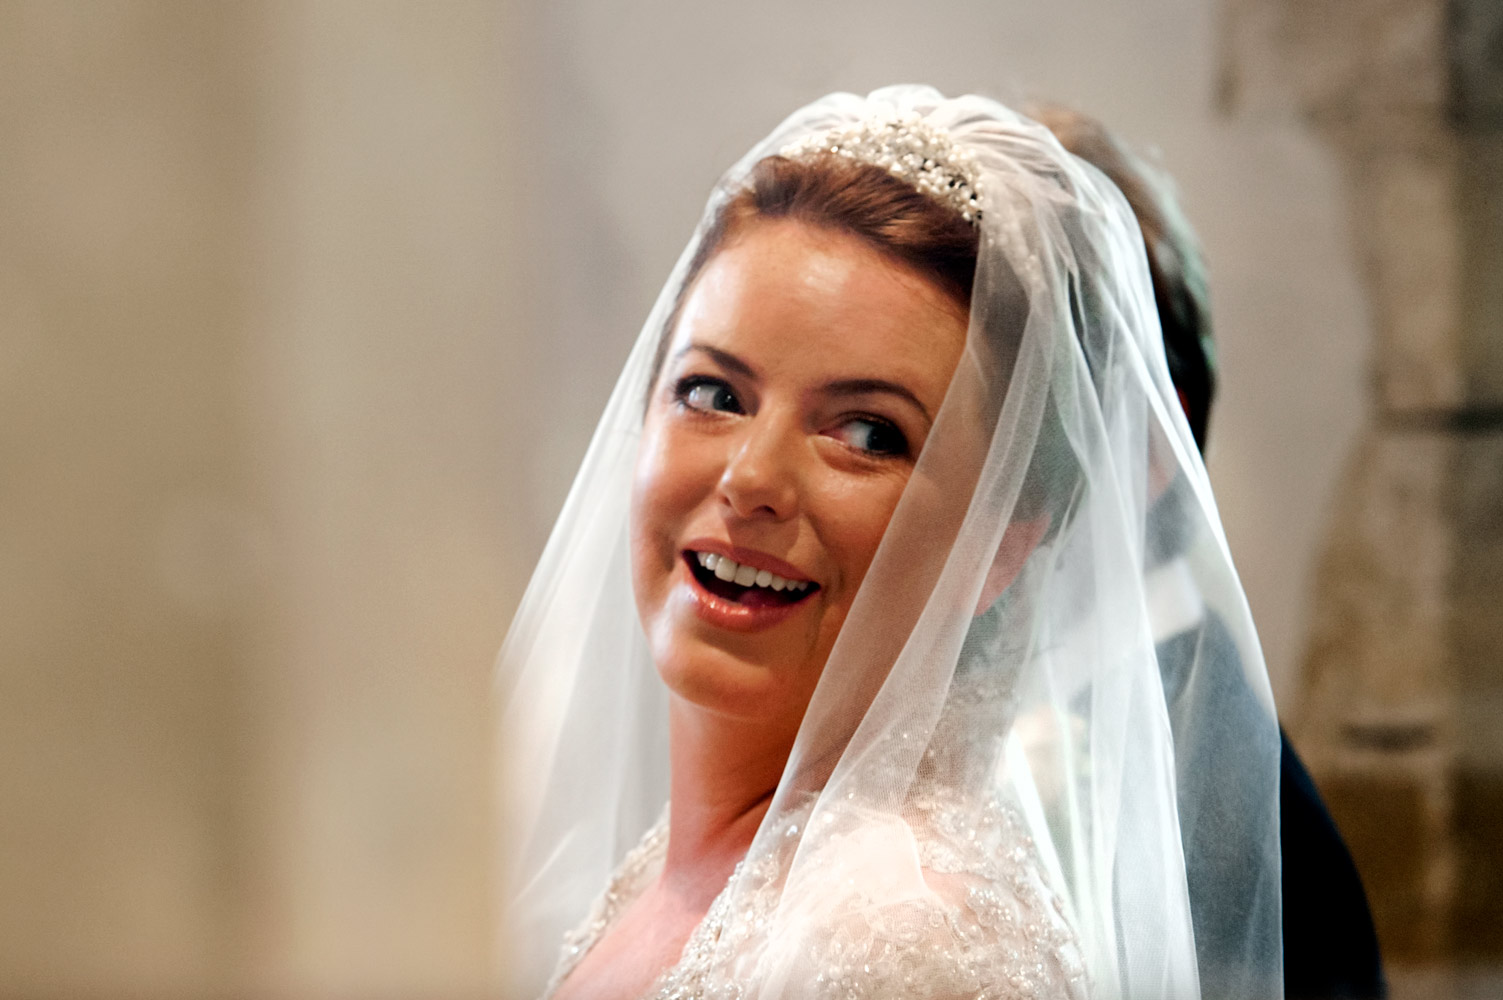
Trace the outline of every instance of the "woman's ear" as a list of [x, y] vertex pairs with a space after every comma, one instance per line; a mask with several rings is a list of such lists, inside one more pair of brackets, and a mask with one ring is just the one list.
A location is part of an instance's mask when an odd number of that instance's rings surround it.
[[1046, 536], [1052, 520], [1051, 514], [1045, 512], [1032, 519], [1011, 521], [1005, 531], [991, 566], [984, 581], [975, 614], [979, 616], [987, 610], [1015, 580], [1028, 558]]

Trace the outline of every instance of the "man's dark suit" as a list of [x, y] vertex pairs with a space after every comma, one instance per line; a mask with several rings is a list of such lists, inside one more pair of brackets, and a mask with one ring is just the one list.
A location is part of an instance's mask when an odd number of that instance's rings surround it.
[[1333, 997], [1352, 998], [1382, 997], [1386, 993], [1376, 936], [1361, 881], [1347, 849], [1304, 766], [1281, 729], [1281, 783], [1280, 787], [1285, 984], [1287, 1000]]
[[[1282, 903], [1285, 994], [1288, 1000], [1382, 997], [1386, 994], [1375, 933], [1362, 886], [1349, 854], [1305, 768], [1281, 729], [1279, 833], [1282, 853]], [[1177, 757], [1189, 761], [1214, 760], [1217, 756], [1243, 753], [1268, 720], [1264, 708], [1237, 671], [1224, 671], [1211, 680], [1189, 677], [1189, 666], [1209, 645], [1214, 655], [1235, 656], [1235, 643], [1215, 615], [1203, 614], [1193, 625], [1159, 642], [1157, 648], [1171, 722], [1193, 718], [1199, 702], [1231, 707], [1214, 726], [1174, 727], [1179, 741], [1181, 731], [1199, 733], [1215, 744], [1177, 747]], [[1221, 969], [1234, 966], [1240, 956], [1218, 952], [1219, 945], [1208, 931], [1229, 910], [1254, 905], [1263, 888], [1251, 872], [1246, 883], [1207, 890], [1191, 885], [1192, 897], [1210, 903], [1193, 914], [1202, 968], [1213, 980]], [[1181, 771], [1181, 827], [1187, 846], [1198, 837], [1200, 850], [1220, 835], [1216, 819], [1218, 789], [1208, 787], [1197, 774]], [[1216, 982], [1202, 984], [1208, 997], [1216, 995]], [[1242, 810], [1228, 810], [1228, 814], [1248, 814]]]

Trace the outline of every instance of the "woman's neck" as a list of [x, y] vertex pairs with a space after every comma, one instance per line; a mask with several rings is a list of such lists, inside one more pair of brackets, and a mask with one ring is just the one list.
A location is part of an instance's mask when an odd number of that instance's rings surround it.
[[723, 888], [736, 864], [744, 857], [767, 810], [791, 750], [794, 734], [771, 731], [767, 725], [713, 714], [673, 695], [669, 719], [671, 775], [668, 847], [662, 877], [664, 887], [708, 905]]

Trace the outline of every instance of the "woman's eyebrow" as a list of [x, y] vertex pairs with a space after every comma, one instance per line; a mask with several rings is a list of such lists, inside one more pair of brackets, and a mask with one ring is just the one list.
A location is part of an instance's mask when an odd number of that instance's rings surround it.
[[734, 354], [706, 344], [696, 342], [692, 342], [675, 354], [675, 360], [693, 351], [698, 351], [707, 355], [724, 368], [742, 376], [753, 379], [757, 378], [757, 373], [753, 367]]
[[881, 379], [871, 378], [851, 378], [836, 380], [826, 383], [823, 388], [827, 392], [837, 395], [860, 395], [872, 393], [883, 393], [895, 395], [908, 401], [917, 408], [926, 420], [932, 424], [932, 417], [927, 408], [910, 389], [900, 384]]

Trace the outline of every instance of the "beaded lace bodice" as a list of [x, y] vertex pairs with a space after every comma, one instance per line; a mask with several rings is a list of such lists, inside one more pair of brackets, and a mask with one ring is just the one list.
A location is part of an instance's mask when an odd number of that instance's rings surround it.
[[[815, 821], [833, 831], [816, 838], [812, 854], [800, 858], [801, 879], [788, 880], [788, 866], [808, 816], [808, 807], [782, 817], [776, 832], [787, 849], [761, 853], [755, 865], [740, 864], [686, 943], [680, 961], [661, 976], [643, 1000], [742, 1000], [754, 997], [769, 975], [797, 985], [792, 994], [813, 1000], [866, 998], [943, 1000], [1072, 1000], [1086, 995], [1086, 979], [1077, 941], [1058, 896], [1046, 885], [1034, 846], [1013, 809], [993, 801], [977, 806], [941, 789], [913, 800], [904, 820], [825, 813]], [[566, 937], [561, 958], [544, 996], [546, 1000], [625, 909], [661, 871], [667, 844], [666, 814], [618, 868], [583, 924]]]

